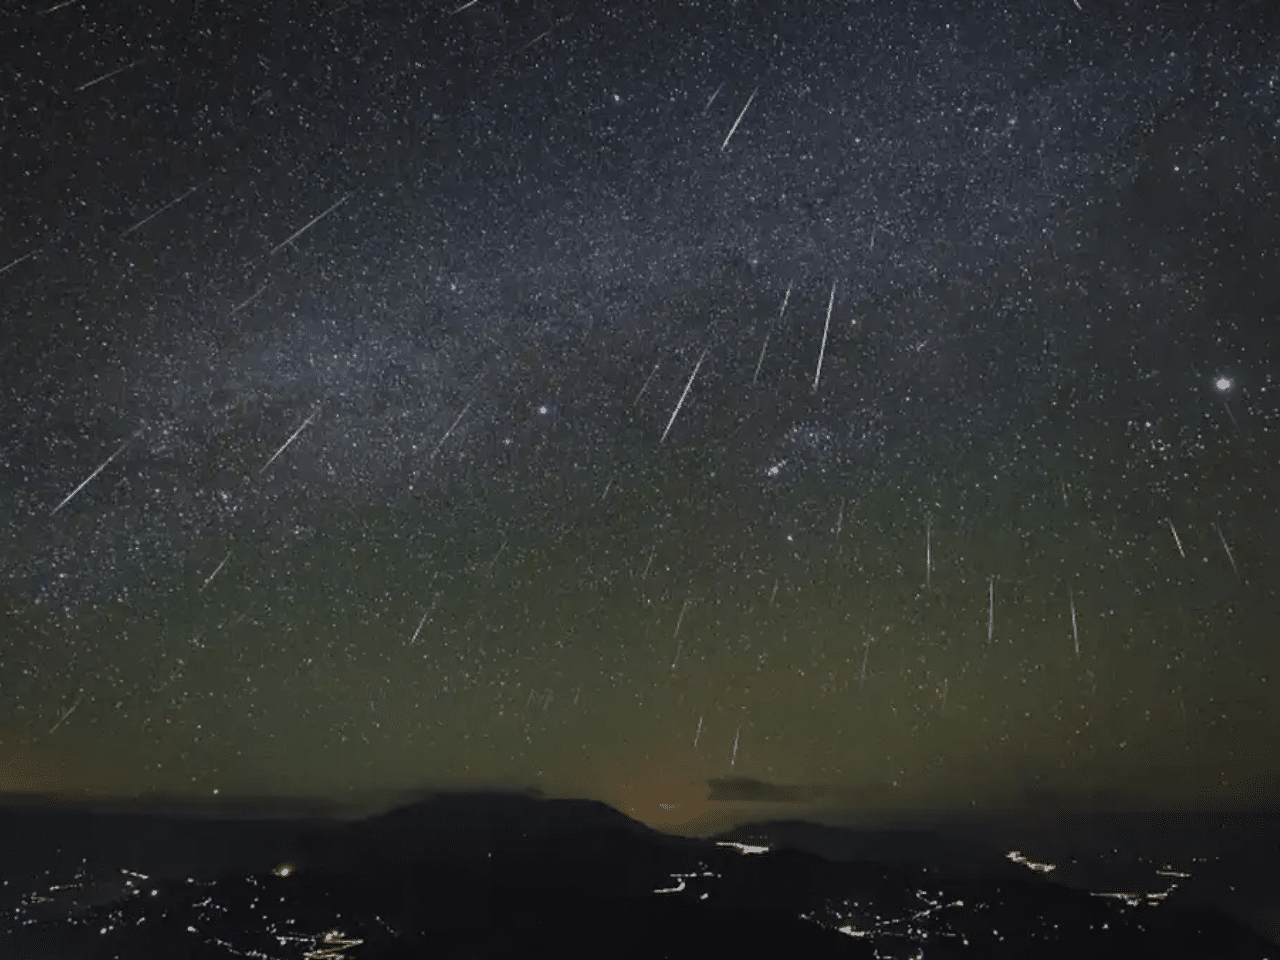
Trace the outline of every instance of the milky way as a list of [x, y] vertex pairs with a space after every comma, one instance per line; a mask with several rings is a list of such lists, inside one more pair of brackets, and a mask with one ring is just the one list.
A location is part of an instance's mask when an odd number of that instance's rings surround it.
[[11, 17], [3, 91], [2, 309], [0, 587], [12, 649], [0, 668], [1, 742], [31, 768], [8, 789], [351, 795], [461, 781], [515, 783], [608, 798], [656, 763], [686, 783], [729, 775], [873, 791], [879, 801], [1135, 787], [1130, 771], [1173, 770], [1157, 789], [1218, 789], [1271, 770], [1263, 730], [1276, 654], [1261, 641], [1272, 618], [1276, 377], [1267, 357], [1275, 306], [1277, 75], [1270, 20], [1120, 4], [590, 5], [494, 2], [449, 9], [390, 3], [86, 10], [74, 5]]

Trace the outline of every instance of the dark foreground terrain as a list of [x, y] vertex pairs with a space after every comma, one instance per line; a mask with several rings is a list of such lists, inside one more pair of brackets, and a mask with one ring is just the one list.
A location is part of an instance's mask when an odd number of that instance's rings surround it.
[[921, 828], [840, 828], [776, 822], [701, 841], [658, 834], [597, 803], [486, 795], [436, 796], [362, 821], [316, 813], [300, 817], [262, 809], [212, 814], [173, 809], [119, 811], [26, 804], [5, 807], [0, 829], [4, 855], [0, 955], [15, 960], [63, 958], [630, 956], [653, 957], [763, 955], [901, 957], [1280, 957], [1266, 932], [1275, 821], [1256, 816], [1185, 817], [1002, 817]]

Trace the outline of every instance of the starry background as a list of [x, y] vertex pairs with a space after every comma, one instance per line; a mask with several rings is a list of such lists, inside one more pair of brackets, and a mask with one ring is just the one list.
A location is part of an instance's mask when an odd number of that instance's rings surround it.
[[0, 631], [0, 790], [77, 796], [294, 799], [368, 805], [424, 788], [488, 786], [603, 799], [647, 821], [675, 827], [779, 797], [810, 817], [858, 816], [859, 811], [1038, 804], [1214, 805], [1272, 798], [1280, 739], [1276, 705], [1280, 373], [1273, 344], [1280, 307], [1280, 21], [1271, 3], [1059, 2], [641, 3], [183, 2], [106, 4], [8, 4], [0, 69]]

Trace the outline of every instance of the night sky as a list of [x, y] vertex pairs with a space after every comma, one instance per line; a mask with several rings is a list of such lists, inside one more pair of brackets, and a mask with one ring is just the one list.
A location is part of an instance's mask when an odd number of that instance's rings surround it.
[[1268, 3], [1077, 2], [575, 3], [552, 0], [98, 3], [8, 4], [0, 29], [0, 791], [86, 797], [274, 798], [373, 805], [412, 791], [483, 786], [598, 799], [673, 829], [763, 810], [828, 819], [879, 811], [1105, 803], [1209, 806], [1273, 796], [1279, 758], [1280, 356], [1280, 16]]

